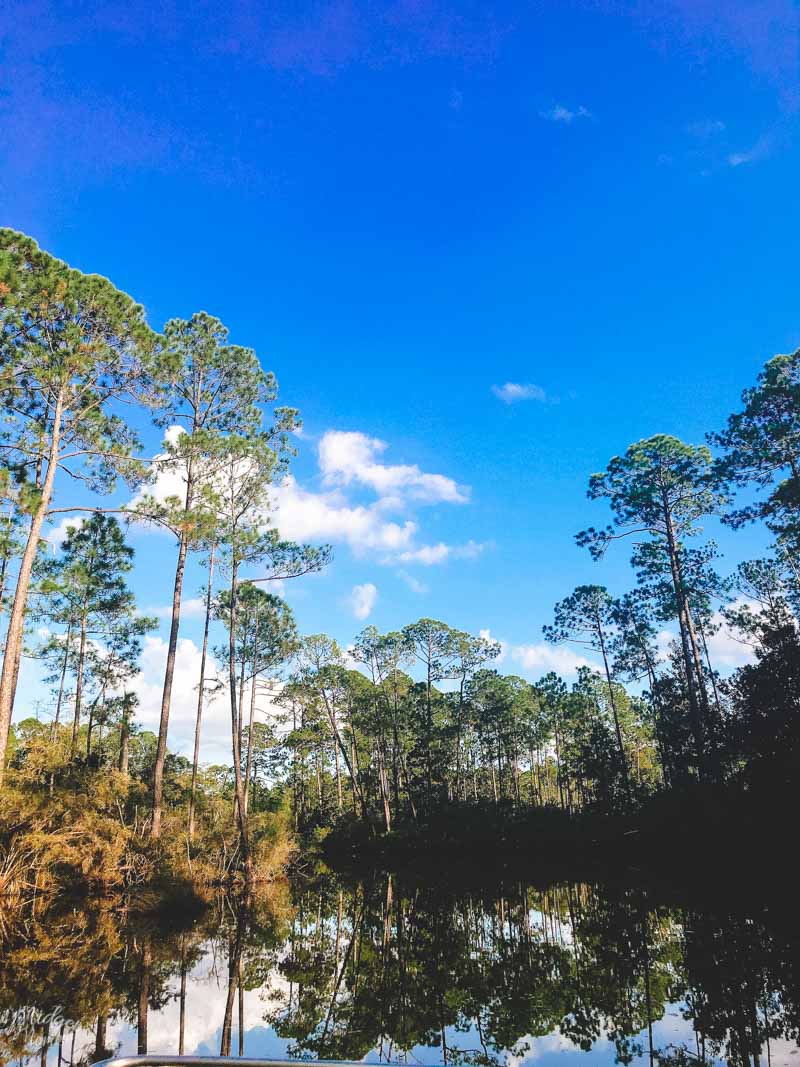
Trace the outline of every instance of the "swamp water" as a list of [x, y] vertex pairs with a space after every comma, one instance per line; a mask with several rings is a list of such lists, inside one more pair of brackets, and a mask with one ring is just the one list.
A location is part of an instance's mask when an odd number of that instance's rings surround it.
[[117, 902], [75, 902], [15, 915], [0, 932], [0, 1062], [46, 1067], [85, 1064], [116, 1053], [146, 1052], [397, 1061], [412, 1064], [575, 1064], [724, 1062], [753, 1065], [800, 1064], [800, 958], [797, 928], [790, 930], [766, 908], [736, 910], [661, 904], [649, 891], [565, 883], [544, 888], [506, 881], [468, 889], [405, 883], [394, 876], [348, 885], [328, 876], [279, 887], [269, 900], [243, 913], [222, 896], [200, 915], [177, 911], [146, 917]]

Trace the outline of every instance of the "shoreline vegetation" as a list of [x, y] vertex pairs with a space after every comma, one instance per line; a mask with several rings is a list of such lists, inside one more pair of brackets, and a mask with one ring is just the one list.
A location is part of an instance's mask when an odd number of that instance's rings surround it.
[[[661, 433], [636, 443], [588, 480], [598, 520], [575, 538], [597, 561], [629, 545], [633, 582], [625, 593], [582, 584], [557, 603], [543, 637], [591, 656], [569, 682], [551, 672], [536, 682], [502, 672], [503, 646], [427, 617], [385, 635], [368, 625], [346, 650], [328, 635], [299, 635], [291, 609], [270, 585], [318, 572], [331, 562], [331, 549], [282, 540], [269, 495], [288, 475], [299, 413], [277, 405], [277, 382], [251, 349], [231, 344], [224, 325], [203, 311], [153, 332], [141, 307], [105, 279], [72, 270], [16, 231], [0, 229], [0, 605], [4, 652], [0, 690], [0, 902], [66, 892], [155, 892], [181, 886], [202, 896], [224, 886], [247, 896], [318, 856], [338, 866], [415, 867], [515, 861], [599, 869], [623, 858], [639, 870], [702, 872], [702, 851], [733, 863], [738, 835], [780, 845], [782, 813], [794, 810], [800, 760], [800, 352], [771, 358], [724, 427], [698, 446]], [[158, 731], [138, 723], [135, 685], [144, 639], [157, 623], [141, 613], [127, 579], [134, 562], [126, 531], [131, 524], [156, 526], [173, 539], [172, 605]], [[186, 568], [189, 558], [204, 568], [204, 625], [193, 759], [171, 753], [167, 746]], [[703, 526], [713, 519], [732, 527], [761, 522], [773, 539], [769, 553], [729, 570]], [[228, 764], [201, 766], [199, 754], [210, 692], [224, 692], [231, 722]], [[41, 661], [48, 691], [43, 717], [20, 705], [16, 688], [23, 654]], [[748, 649], [750, 662], [725, 676], [715, 661], [715, 636], [722, 631]], [[159, 454], [147, 457], [138, 438], [149, 422], [164, 434]], [[49, 552], [45, 536], [67, 517], [71, 522], [57, 551]]]

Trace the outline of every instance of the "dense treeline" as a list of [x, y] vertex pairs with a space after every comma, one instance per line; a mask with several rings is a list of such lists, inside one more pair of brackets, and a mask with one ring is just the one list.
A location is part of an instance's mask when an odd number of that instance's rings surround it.
[[[290, 610], [268, 584], [319, 570], [329, 561], [330, 550], [287, 542], [270, 522], [270, 488], [286, 478], [298, 412], [276, 406], [277, 384], [250, 349], [230, 344], [225, 326], [204, 312], [152, 331], [138, 305], [103, 278], [74, 271], [13, 230], [0, 230], [0, 603], [5, 620], [0, 702], [0, 828], [4, 849], [62, 856], [77, 839], [75, 863], [101, 882], [146, 878], [160, 857], [171, 871], [214, 879], [239, 871], [249, 884], [268, 851], [286, 852], [285, 820], [301, 833], [347, 821], [384, 832], [428, 821], [434, 813], [464, 804], [609, 813], [635, 810], [654, 793], [680, 790], [688, 784], [795, 782], [799, 750], [800, 640], [796, 619], [800, 604], [800, 353], [771, 358], [724, 428], [697, 446], [661, 434], [634, 444], [590, 479], [588, 497], [605, 505], [608, 521], [576, 535], [596, 560], [630, 542], [633, 588], [612, 593], [600, 584], [579, 586], [555, 606], [545, 640], [572, 644], [589, 657], [571, 684], [551, 673], [535, 683], [502, 672], [501, 646], [428, 617], [385, 635], [368, 626], [347, 650], [325, 635], [299, 636]], [[143, 641], [156, 622], [142, 615], [128, 582], [133, 553], [125, 534], [131, 522], [157, 525], [175, 541], [172, 604], [158, 733], [149, 734], [137, 723], [135, 680]], [[205, 566], [205, 615], [193, 761], [168, 753], [167, 742], [187, 559]], [[771, 552], [722, 577], [718, 550], [702, 529], [711, 518], [730, 525], [763, 522], [774, 540]], [[231, 761], [226, 767], [199, 766], [200, 741], [209, 691], [224, 691], [230, 710]], [[42, 720], [15, 706], [22, 653], [40, 658], [51, 694]], [[714, 636], [722, 626], [751, 649], [753, 662], [724, 679], [714, 660]], [[145, 457], [135, 426], [148, 420], [166, 433], [159, 455]], [[76, 519], [55, 555], [44, 548], [49, 523]], [[268, 692], [275, 698], [267, 721], [257, 712]], [[219, 628], [227, 635], [221, 648], [209, 644]]]
[[[295, 816], [301, 826], [343, 815], [391, 828], [399, 820], [415, 822], [450, 804], [487, 803], [514, 807], [556, 805], [566, 811], [634, 811], [652, 792], [681, 789], [691, 783], [786, 786], [796, 784], [800, 749], [800, 636], [797, 625], [800, 591], [796, 562], [800, 527], [800, 353], [772, 358], [724, 431], [710, 436], [719, 453], [662, 435], [636, 443], [589, 480], [589, 498], [606, 501], [612, 522], [576, 535], [599, 562], [616, 541], [631, 538], [635, 587], [616, 597], [601, 585], [581, 585], [557, 604], [543, 635], [553, 643], [569, 642], [591, 655], [598, 667], [583, 666], [571, 686], [551, 672], [535, 684], [496, 671], [501, 646], [427, 618], [385, 636], [368, 626], [345, 653], [324, 635], [303, 640], [297, 669], [280, 698], [292, 716], [286, 745]], [[734, 528], [761, 519], [776, 539], [770, 556], [741, 563], [731, 576], [719, 575], [717, 546], [703, 535], [702, 522], [716, 516]], [[714, 662], [712, 637], [721, 629], [751, 652], [752, 662], [723, 679]], [[736, 487], [747, 489], [746, 503], [733, 501]]]

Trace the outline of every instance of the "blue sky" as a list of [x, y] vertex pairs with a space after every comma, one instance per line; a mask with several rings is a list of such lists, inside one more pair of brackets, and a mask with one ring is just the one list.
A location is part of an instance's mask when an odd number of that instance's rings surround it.
[[[472, 631], [487, 629], [510, 645], [504, 667], [537, 677], [549, 663], [538, 646], [553, 603], [581, 581], [600, 581], [619, 592], [630, 583], [624, 549], [598, 566], [572, 543], [575, 531], [606, 519], [601, 506], [584, 499], [588, 476], [635, 439], [665, 431], [695, 442], [724, 419], [767, 357], [800, 345], [796, 271], [800, 12], [790, 0], [596, 0], [492, 5], [419, 0], [299, 3], [100, 3], [10, 2], [0, 12], [0, 223], [22, 229], [75, 266], [107, 275], [145, 304], [152, 325], [204, 308], [222, 318], [236, 343], [252, 345], [304, 418], [292, 498], [284, 502], [288, 530], [335, 543], [335, 561], [326, 574], [286, 592], [305, 632], [325, 630], [347, 642], [365, 621], [354, 615], [353, 589], [375, 586], [369, 621], [386, 630], [427, 614]], [[136, 584], [144, 607], [168, 602], [173, 549], [165, 537], [138, 533]], [[760, 534], [721, 532], [731, 564], [760, 550]], [[389, 523], [407, 531], [407, 542], [388, 551]], [[196, 642], [200, 620], [186, 615], [186, 638]], [[528, 387], [524, 397], [502, 393], [506, 382]], [[189, 572], [187, 594], [194, 597], [201, 573]]]

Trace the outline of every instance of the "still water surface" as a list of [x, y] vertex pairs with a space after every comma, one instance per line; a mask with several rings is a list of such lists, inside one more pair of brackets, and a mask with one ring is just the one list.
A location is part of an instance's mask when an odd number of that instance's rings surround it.
[[106, 902], [38, 911], [6, 927], [0, 974], [0, 1059], [33, 1067], [85, 1063], [116, 1053], [176, 1051], [261, 1057], [340, 1058], [431, 1064], [574, 1064], [726, 1062], [753, 1065], [800, 1064], [800, 964], [797, 935], [767, 910], [662, 905], [646, 891], [564, 883], [544, 889], [512, 883], [471, 890], [404, 884], [395, 877], [347, 886], [329, 877], [288, 887], [245, 915], [221, 897], [204, 914], [144, 918]]

